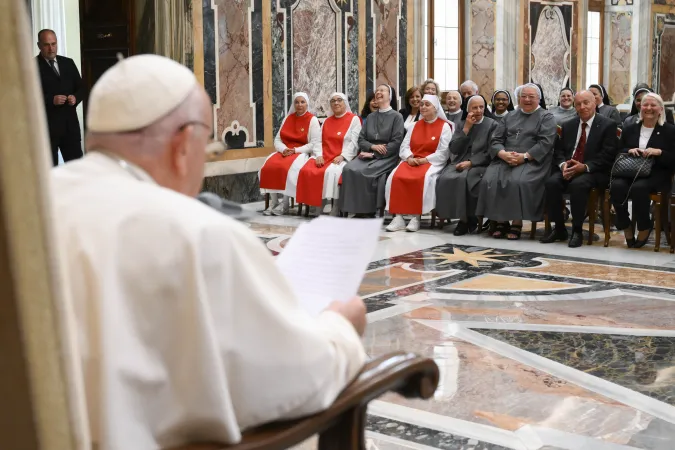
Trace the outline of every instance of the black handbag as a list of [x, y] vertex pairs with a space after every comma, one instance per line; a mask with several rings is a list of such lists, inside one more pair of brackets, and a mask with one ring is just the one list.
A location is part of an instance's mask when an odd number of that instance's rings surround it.
[[638, 178], [650, 177], [654, 163], [654, 159], [649, 157], [633, 156], [626, 153], [621, 153], [616, 156], [615, 161], [610, 174], [610, 181], [609, 185], [610, 191], [614, 178], [626, 178], [633, 179], [627, 193], [626, 197], [621, 204], [625, 204], [628, 200], [633, 185]]
[[650, 176], [654, 162], [654, 158], [647, 158], [639, 156], [633, 156], [626, 153], [617, 154], [611, 173], [612, 177], [627, 178], [642, 178]]

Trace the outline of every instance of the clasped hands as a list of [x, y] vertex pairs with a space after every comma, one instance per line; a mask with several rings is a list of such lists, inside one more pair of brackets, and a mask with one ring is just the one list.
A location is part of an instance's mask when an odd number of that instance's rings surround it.
[[282, 155], [284, 157], [286, 157], [295, 154], [295, 149], [287, 148], [283, 150]]
[[54, 105], [55, 105], [59, 106], [65, 104], [66, 102], [73, 107], [76, 103], [76, 97], [73, 95], [66, 96], [64, 95], [55, 95], [53, 101]]
[[567, 161], [561, 166], [561, 170], [563, 174], [563, 178], [568, 181], [578, 175], [587, 171], [586, 165], [580, 162], [570, 159], [572, 160]]
[[502, 150], [498, 153], [498, 157], [500, 158], [508, 164], [513, 167], [521, 165], [525, 162], [525, 154], [506, 150]]
[[471, 161], [465, 161], [463, 162], [457, 163], [455, 167], [458, 172], [462, 172], [462, 171], [470, 169], [472, 166], [472, 165]]
[[372, 152], [364, 152], [359, 153], [358, 157], [361, 159], [370, 159], [374, 157], [374, 152], [376, 152], [382, 155], [386, 155], [387, 149], [386, 145], [382, 144], [377, 144], [379, 145], [372, 145], [370, 149], [374, 151]]
[[428, 164], [428, 160], [425, 158], [415, 158], [411, 156], [405, 161], [411, 166], [419, 166], [423, 165]]
[[663, 153], [661, 149], [652, 148], [642, 149], [637, 148], [633, 148], [628, 151], [629, 154], [636, 157], [640, 156], [644, 157], [655, 156], [659, 156]]

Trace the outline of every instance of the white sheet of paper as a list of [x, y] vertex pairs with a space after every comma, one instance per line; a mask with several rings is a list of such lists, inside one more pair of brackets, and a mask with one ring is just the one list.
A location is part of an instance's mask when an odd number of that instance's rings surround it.
[[383, 221], [382, 219], [350, 219], [322, 216], [299, 227], [276, 260], [277, 265], [289, 282], [300, 302], [311, 314], [317, 315], [334, 300], [348, 300], [356, 295], [368, 265], [375, 251]]

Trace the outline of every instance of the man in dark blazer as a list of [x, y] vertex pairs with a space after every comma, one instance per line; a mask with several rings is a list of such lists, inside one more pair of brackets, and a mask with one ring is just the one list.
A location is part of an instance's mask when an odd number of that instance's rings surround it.
[[588, 91], [580, 91], [575, 96], [575, 106], [578, 116], [563, 123], [559, 129], [555, 147], [552, 173], [546, 184], [546, 205], [548, 216], [556, 226], [549, 234], [539, 241], [543, 243], [568, 240], [568, 235], [563, 218], [563, 193], [569, 193], [572, 218], [572, 235], [569, 239], [569, 247], [580, 247], [583, 241], [582, 227], [586, 214], [589, 193], [592, 188], [606, 189], [609, 182], [609, 176], [617, 151], [617, 126], [615, 121], [596, 113], [596, 106], [593, 94]]
[[79, 72], [73, 60], [69, 58], [57, 55], [57, 39], [54, 31], [46, 29], [38, 33], [38, 46], [40, 53], [36, 58], [40, 76], [49, 131], [53, 164], [58, 165], [58, 151], [60, 150], [65, 162], [79, 158], [82, 154], [80, 124], [77, 116], [76, 107], [83, 99], [85, 89]]

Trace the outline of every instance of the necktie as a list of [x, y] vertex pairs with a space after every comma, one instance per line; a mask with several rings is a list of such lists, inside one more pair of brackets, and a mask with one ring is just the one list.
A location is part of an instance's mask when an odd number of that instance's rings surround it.
[[60, 75], [57, 69], [56, 70], [55, 61], [53, 60], [49, 60], [49, 63], [52, 69], [56, 75], [60, 77]]
[[575, 151], [572, 157], [572, 159], [582, 163], [584, 162], [584, 157], [585, 147], [587, 138], [586, 129], [588, 124], [584, 122], [582, 125], [582, 130], [580, 138]]

